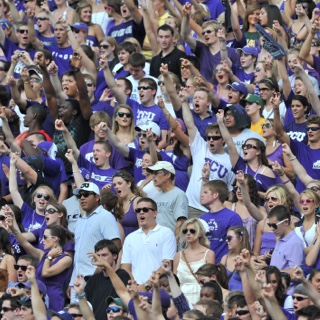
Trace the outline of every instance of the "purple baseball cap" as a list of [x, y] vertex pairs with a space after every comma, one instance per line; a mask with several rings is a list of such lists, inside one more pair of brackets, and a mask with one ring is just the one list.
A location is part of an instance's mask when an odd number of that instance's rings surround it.
[[73, 29], [82, 30], [86, 32], [87, 34], [88, 32], [88, 28], [87, 24], [86, 24], [82, 22], [77, 22], [70, 27]]
[[225, 88], [231, 88], [237, 91], [238, 91], [242, 92], [246, 97], [248, 93], [248, 92], [247, 88], [245, 84], [241, 82], [234, 82], [231, 84], [227, 84]]
[[10, 22], [8, 21], [10, 20], [4, 19], [0, 19], [0, 22], [3, 30], [8, 29], [12, 26]]
[[239, 55], [242, 52], [246, 54], [252, 55], [256, 57], [258, 57], [259, 53], [258, 48], [250, 46], [244, 46], [246, 47], [236, 49], [236, 51]]

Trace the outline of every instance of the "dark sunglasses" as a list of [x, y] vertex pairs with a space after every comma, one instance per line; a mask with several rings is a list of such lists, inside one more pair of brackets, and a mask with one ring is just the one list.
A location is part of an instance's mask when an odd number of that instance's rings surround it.
[[223, 72], [225, 70], [222, 68], [218, 69], [214, 69], [213, 73], [216, 74], [220, 72]]
[[82, 317], [84, 315], [80, 314], [72, 314], [71, 312], [71, 316], [74, 318], [78, 317]]
[[289, 219], [285, 219], [277, 223], [267, 223], [267, 224], [269, 227], [274, 229], [277, 230], [278, 226], [284, 222], [288, 220]]
[[153, 88], [149, 86], [139, 86], [136, 88], [140, 91], [141, 90], [148, 90], [148, 89], [152, 90]]
[[100, 50], [101, 48], [106, 49], [108, 49], [110, 45], [99, 45]]
[[36, 83], [40, 83], [41, 81], [41, 79], [40, 78], [36, 78], [32, 77], [31, 76], [30, 81], [32, 81]]
[[149, 210], [155, 211], [155, 209], [148, 207], [143, 207], [141, 208], [136, 208], [135, 211], [138, 215], [139, 213], [140, 215], [141, 211], [145, 213], [149, 212]]
[[320, 188], [316, 186], [314, 186], [306, 189], [311, 190], [315, 192], [316, 192], [320, 190]]
[[310, 198], [306, 199], [300, 199], [299, 202], [301, 204], [309, 204], [314, 202], [314, 199]]
[[122, 310], [121, 308], [114, 306], [110, 307], [108, 307], [106, 311], [107, 314], [111, 312], [112, 310], [115, 314], [115, 312], [118, 312]]
[[15, 264], [14, 267], [15, 270], [19, 270], [21, 268], [22, 271], [26, 271], [27, 270], [27, 266], [23, 266]]
[[264, 201], [265, 199], [265, 202], [268, 202], [269, 200], [273, 201], [277, 201], [279, 199], [277, 197], [273, 196], [269, 197], [265, 197]]
[[15, 310], [13, 308], [5, 307], [1, 307], [1, 311], [6, 312]]
[[120, 116], [118, 117], [123, 118], [125, 116], [128, 118], [132, 118], [132, 114], [130, 113], [121, 112], [117, 112], [116, 115], [116, 116]]
[[292, 295], [292, 299], [295, 300], [296, 299], [298, 301], [302, 301], [306, 299], [309, 299], [309, 297], [305, 297]]
[[50, 196], [46, 194], [41, 193], [37, 193], [36, 196], [36, 197], [40, 199], [41, 198], [42, 198], [43, 196], [44, 200], [49, 201], [50, 200]]
[[49, 213], [49, 214], [53, 214], [57, 212], [59, 212], [59, 211], [53, 208], [48, 208], [50, 209], [45, 209], [44, 212], [44, 214]]
[[49, 236], [43, 235], [43, 239], [46, 240], [49, 238], [54, 238], [54, 236]]
[[21, 29], [17, 31], [21, 34], [25, 34], [24, 33], [28, 34], [28, 30], [24, 30]]
[[272, 127], [271, 123], [266, 123], [262, 125], [262, 129], [263, 127], [267, 128], [271, 128]]
[[230, 235], [226, 237], [226, 241], [229, 242], [231, 242], [233, 238], [233, 236], [230, 236]]
[[86, 86], [89, 87], [93, 87], [94, 85], [94, 83], [92, 82], [86, 82]]
[[310, 130], [314, 132], [320, 130], [320, 127], [307, 127], [307, 131], [311, 131]]
[[233, 189], [235, 192], [239, 189], [239, 186], [234, 186]]
[[165, 81], [158, 81], [158, 85], [160, 86], [161, 85], [165, 85], [164, 82]]
[[243, 151], [246, 147], [246, 149], [253, 149], [251, 148], [255, 149], [258, 149], [258, 147], [251, 144], [243, 144], [242, 147]]
[[269, 91], [272, 89], [268, 88], [264, 88], [266, 87], [262, 88], [258, 88], [259, 91]]
[[222, 137], [223, 136], [207, 136], [207, 141], [212, 141], [210, 140], [216, 141], [220, 140]]
[[93, 192], [82, 192], [84, 193], [79, 193], [79, 194], [75, 196], [79, 199], [83, 196], [85, 198], [87, 198], [91, 195], [95, 195], [95, 193]]
[[38, 20], [43, 21], [50, 20], [46, 17], [36, 17], [35, 20], [38, 21]]
[[140, 137], [146, 138], [147, 137], [146, 133], [143, 133], [139, 132], [138, 135]]
[[2, 67], [0, 67], [0, 71], [4, 71], [4, 68]]
[[188, 230], [191, 234], [195, 234], [196, 232], [196, 230], [192, 228], [189, 229], [187, 228], [183, 229], [182, 232], [183, 234], [187, 234], [188, 232]]
[[4, 221], [6, 218], [4, 215], [0, 215], [0, 221]]
[[216, 31], [214, 30], [207, 30], [205, 31], [204, 31], [201, 33], [203, 36], [207, 34], [210, 34]]
[[236, 313], [236, 315], [241, 316], [245, 315], [249, 313], [249, 310], [237, 310]]
[[76, 33], [76, 34], [80, 33], [81, 30], [80, 29], [72, 28], [72, 32]]

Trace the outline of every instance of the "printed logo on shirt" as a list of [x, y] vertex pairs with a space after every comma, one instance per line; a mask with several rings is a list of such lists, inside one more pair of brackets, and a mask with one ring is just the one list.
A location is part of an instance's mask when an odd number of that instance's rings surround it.
[[141, 110], [138, 110], [137, 117], [136, 125], [140, 125], [149, 121], [153, 121], [154, 117], [155, 117], [155, 113]]
[[301, 142], [303, 141], [306, 135], [306, 133], [302, 132], [297, 132], [291, 131], [287, 133], [292, 140], [295, 140]]
[[221, 179], [225, 177], [228, 173], [229, 172], [227, 168], [225, 168], [222, 164], [217, 162], [217, 161], [207, 158], [205, 158], [205, 162], [210, 164], [210, 179], [212, 180], [217, 177]]
[[53, 51], [52, 54], [52, 56], [63, 60], [70, 60], [72, 56], [73, 55], [68, 54], [64, 54], [57, 52]]
[[14, 72], [19, 74], [21, 73], [23, 68], [27, 66], [21, 61], [19, 59], [14, 69]]
[[140, 168], [142, 165], [142, 159], [136, 159], [135, 166], [135, 167]]
[[314, 163], [313, 164], [313, 169], [320, 169], [320, 160], [319, 160]]
[[108, 176], [103, 176], [96, 174], [92, 172], [91, 177], [91, 179], [98, 181], [107, 182], [112, 182], [112, 177]]
[[30, 232], [38, 229], [42, 227], [43, 226], [39, 223], [34, 223], [36, 224], [31, 225], [27, 228], [27, 232]]
[[123, 35], [130, 34], [131, 36], [132, 32], [132, 25], [129, 26], [123, 29], [117, 30], [115, 30], [111, 32], [111, 36], [115, 38], [125, 36]]

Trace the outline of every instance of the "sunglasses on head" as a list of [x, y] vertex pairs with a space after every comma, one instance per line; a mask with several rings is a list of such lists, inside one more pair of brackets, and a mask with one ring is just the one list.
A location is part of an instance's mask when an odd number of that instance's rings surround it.
[[210, 140], [216, 141], [220, 140], [222, 137], [223, 136], [207, 136], [207, 141], [212, 141]]
[[192, 228], [189, 229], [187, 228], [183, 229], [182, 232], [183, 234], [187, 234], [189, 231], [191, 234], [195, 234], [196, 232], [196, 230]]
[[35, 20], [38, 21], [38, 20], [43, 21], [50, 20], [46, 17], [36, 17]]
[[79, 199], [83, 196], [85, 198], [87, 198], [91, 195], [95, 195], [95, 193], [93, 192], [81, 192], [83, 193], [79, 193], [79, 194], [75, 196]]
[[25, 271], [27, 270], [27, 266], [24, 266], [15, 264], [14, 267], [15, 271], [16, 270], [22, 269], [20, 270]]
[[271, 123], [266, 123], [262, 125], [262, 128], [265, 128], [263, 127], [267, 128], [271, 128], [272, 127]]
[[203, 36], [207, 34], [210, 34], [216, 31], [214, 30], [206, 30], [201, 33]]
[[1, 311], [6, 312], [15, 310], [13, 308], [5, 307], [1, 307]]
[[46, 194], [40, 193], [40, 192], [36, 194], [36, 197], [40, 199], [41, 198], [42, 198], [43, 196], [44, 200], [49, 201], [50, 200], [50, 196]]
[[49, 213], [49, 214], [53, 214], [57, 212], [59, 212], [59, 211], [53, 208], [48, 208], [50, 209], [45, 209], [44, 212], [44, 214]]
[[149, 210], [155, 211], [155, 209], [148, 207], [144, 207], [140, 208], [136, 208], [135, 211], [138, 215], [139, 214], [142, 212], [146, 213], [150, 211]]
[[25, 34], [24, 33], [28, 34], [28, 30], [21, 29], [17, 31], [21, 34]]
[[320, 127], [316, 127], [312, 126], [314, 127], [307, 127], [307, 131], [311, 131], [310, 130], [314, 132], [320, 130]]
[[147, 137], [146, 133], [139, 132], [138, 135], [140, 137], [146, 138]]
[[39, 78], [32, 77], [31, 76], [30, 81], [32, 81], [36, 83], [40, 83], [41, 81], [41, 79]]
[[117, 112], [116, 115], [117, 116], [119, 116], [121, 118], [125, 116], [127, 118], [132, 118], [132, 114], [130, 113], [121, 112]]
[[103, 44], [105, 45], [99, 45], [100, 50], [101, 48], [106, 49], [108, 49], [110, 45], [109, 45]]
[[267, 223], [267, 224], [269, 227], [274, 229], [277, 230], [278, 226], [288, 220], [289, 219], [285, 219], [277, 223]]
[[306, 199], [300, 199], [299, 202], [301, 204], [310, 204], [314, 202], [314, 199], [310, 198]]
[[245, 315], [249, 313], [249, 310], [237, 310], [236, 313], [236, 315], [241, 316]]
[[309, 299], [309, 297], [305, 297], [292, 295], [292, 299], [295, 300], [296, 299], [298, 301], [302, 301], [306, 299]]
[[227, 242], [231, 242], [234, 237], [230, 235], [228, 236], [226, 236], [226, 240]]
[[107, 313], [107, 314], [111, 312], [111, 311], [115, 313], [116, 312], [120, 312], [122, 309], [120, 307], [112, 306], [110, 307], [108, 307], [106, 311]]
[[258, 147], [251, 144], [243, 144], [242, 147], [243, 151], [246, 147], [246, 149], [253, 149], [251, 148], [255, 149], [258, 149]]
[[141, 90], [150, 90], [148, 89], [153, 90], [153, 88], [149, 86], [139, 86], [136, 88], [140, 91]]
[[265, 197], [265, 202], [268, 202], [269, 200], [273, 201], [277, 201], [279, 199], [277, 197], [273, 196], [269, 197]]
[[314, 186], [306, 189], [311, 190], [315, 192], [316, 192], [320, 190], [320, 188], [316, 186]]
[[161, 86], [159, 85], [164, 85], [164, 81], [158, 81], [158, 85]]

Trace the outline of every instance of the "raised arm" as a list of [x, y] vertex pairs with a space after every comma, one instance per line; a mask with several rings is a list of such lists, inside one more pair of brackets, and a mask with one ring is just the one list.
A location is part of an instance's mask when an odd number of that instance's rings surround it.
[[181, 26], [181, 35], [183, 39], [184, 40], [185, 40], [192, 50], [195, 50], [196, 46], [196, 41], [193, 37], [190, 32], [190, 19], [191, 9], [191, 5], [190, 3], [186, 3], [183, 7], [183, 16]]
[[43, 48], [44, 46], [42, 42], [38, 39], [36, 35], [36, 31], [34, 25], [35, 7], [35, 5], [28, 5], [27, 8], [26, 13], [28, 20], [28, 32], [30, 41], [33, 47], [38, 50]]
[[33, 266], [29, 265], [27, 268], [26, 275], [31, 285], [31, 300], [33, 313], [35, 320], [45, 320], [47, 319], [47, 315], [46, 308], [45, 304], [41, 297], [38, 286], [35, 274], [36, 270]]
[[230, 2], [231, 14], [231, 24], [234, 36], [236, 40], [239, 44], [243, 37], [243, 34], [240, 27], [238, 16], [237, 16], [233, 7]]
[[286, 58], [286, 57], [281, 58], [283, 59], [278, 60], [277, 66], [278, 68], [278, 72], [283, 82], [283, 86], [282, 84], [283, 90], [283, 94], [286, 99], [288, 98], [292, 90], [290, 81], [289, 79], [287, 70], [285, 62]]
[[9, 178], [9, 190], [11, 194], [13, 203], [21, 209], [21, 208], [23, 204], [23, 200], [19, 192], [18, 187], [17, 178], [17, 174], [16, 163], [19, 157], [16, 153], [11, 153], [10, 155], [10, 159]]
[[318, 223], [317, 222], [316, 229], [316, 237], [317, 237], [315, 242], [311, 247], [310, 251], [307, 254], [305, 260], [306, 265], [310, 267], [314, 267], [318, 259], [319, 254], [320, 250], [320, 224]]
[[182, 109], [183, 119], [188, 130], [190, 143], [191, 145], [195, 137], [198, 130], [194, 123], [193, 115], [192, 114], [189, 106], [188, 99], [188, 95], [186, 89], [186, 88], [181, 89], [181, 90], [179, 95], [182, 100]]
[[10, 76], [7, 81], [7, 82], [10, 87], [12, 99], [13, 99], [15, 103], [23, 113], [26, 111], [26, 107], [27, 105], [26, 100], [21, 98], [21, 93], [19, 92], [16, 80], [13, 76]]
[[90, 307], [86, 298], [85, 291], [85, 283], [84, 276], [82, 275], [77, 275], [74, 282], [74, 289], [76, 293], [79, 302], [79, 306], [84, 319], [89, 320], [95, 320], [95, 318], [92, 310]]
[[118, 137], [112, 133], [112, 131], [105, 122], [101, 122], [98, 126], [103, 130], [105, 131], [108, 138], [109, 143], [117, 149], [125, 158], [129, 156], [129, 152], [130, 150], [128, 146], [120, 141]]
[[159, 275], [160, 274], [155, 271], [152, 274], [152, 275], [149, 280], [152, 284], [153, 289], [152, 300], [152, 309], [154, 318], [152, 319], [159, 320], [165, 320], [165, 319], [162, 313], [162, 309], [160, 295]]
[[289, 146], [290, 144], [290, 139], [286, 132], [285, 131], [280, 119], [280, 112], [279, 108], [280, 102], [280, 93], [274, 93], [274, 97], [271, 99], [271, 103], [273, 107], [274, 113], [274, 128], [277, 135], [279, 139], [282, 143], [287, 143]]
[[76, 160], [73, 154], [73, 150], [72, 149], [68, 149], [65, 155], [65, 156], [72, 166], [72, 170], [76, 186], [79, 188], [85, 180], [84, 179], [80, 171]]
[[112, 74], [111, 70], [109, 69], [108, 62], [105, 56], [102, 56], [100, 60], [100, 66], [102, 70], [103, 68], [105, 80], [108, 85], [109, 89], [111, 90], [115, 97], [119, 105], [120, 104], [125, 104], [127, 99], [127, 97], [125, 93], [118, 87], [113, 75]]
[[236, 167], [235, 166], [239, 158], [239, 155], [235, 146], [233, 142], [233, 140], [227, 128], [224, 123], [224, 112], [223, 110], [219, 110], [216, 115], [217, 117], [217, 122], [219, 126], [222, 138], [227, 145], [228, 147], [228, 151], [232, 167]]

